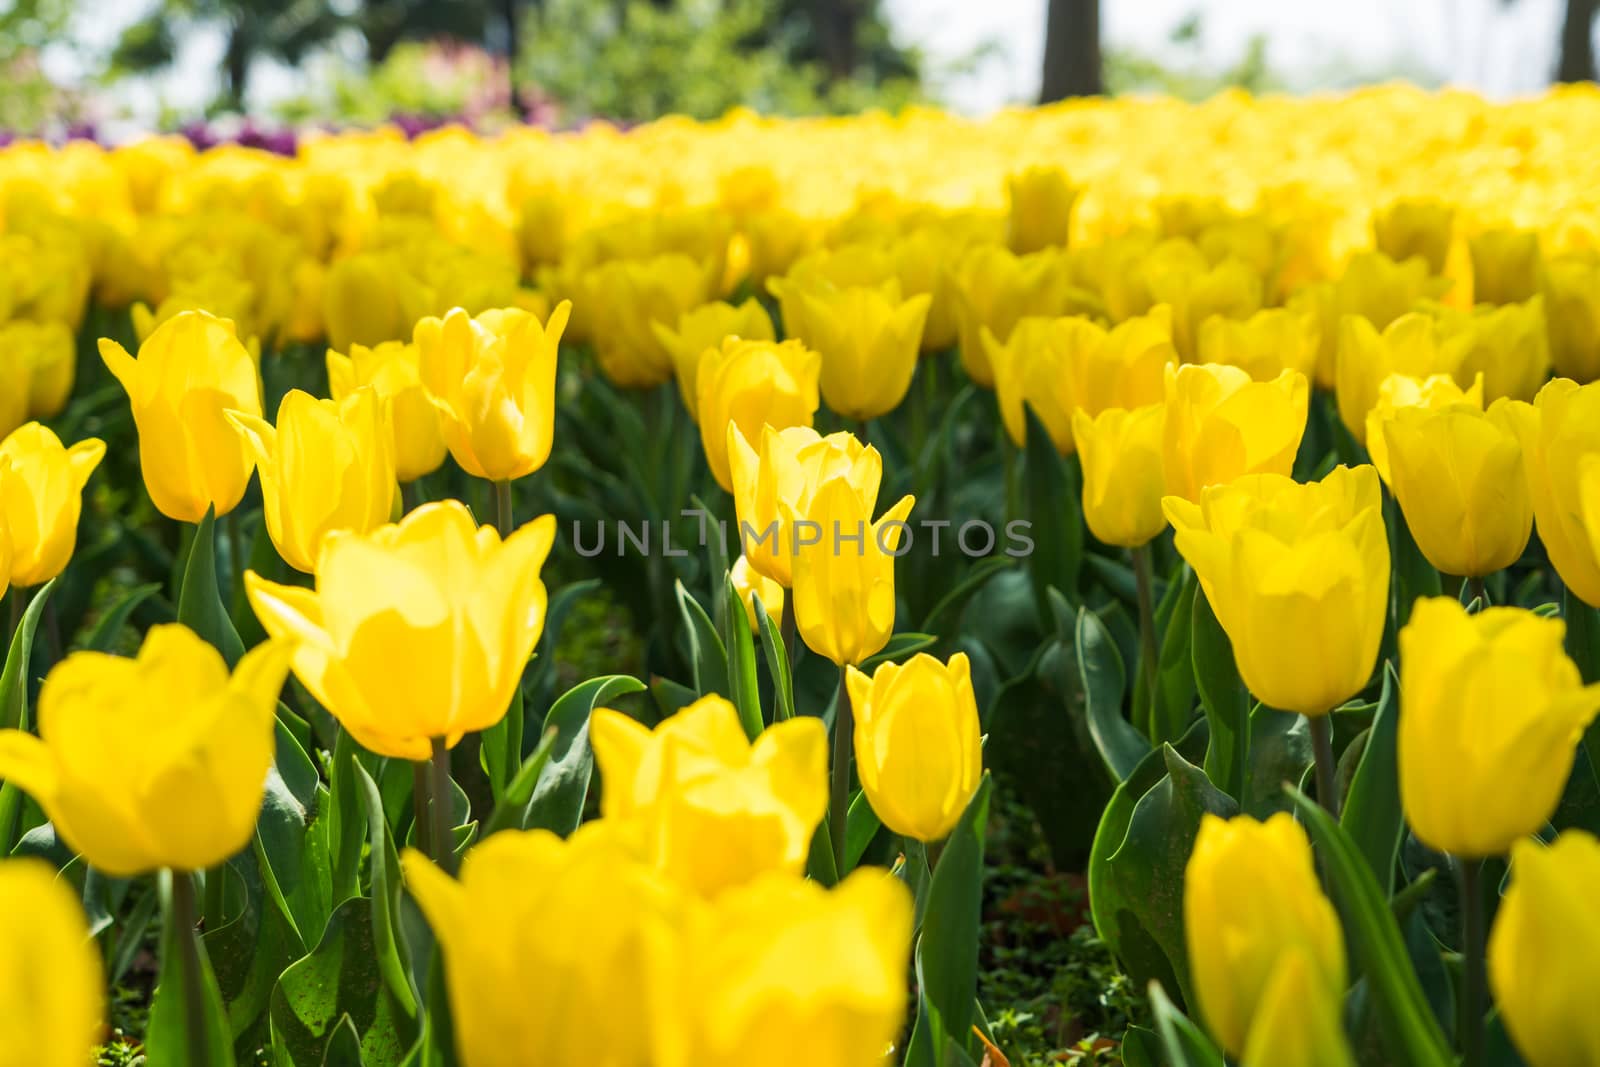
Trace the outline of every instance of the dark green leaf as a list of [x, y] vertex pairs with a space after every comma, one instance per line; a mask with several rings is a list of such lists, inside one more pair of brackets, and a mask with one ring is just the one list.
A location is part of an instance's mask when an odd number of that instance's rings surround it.
[[675, 583], [675, 592], [689, 646], [690, 661], [693, 668], [695, 688], [699, 696], [715, 693], [728, 695], [728, 668], [726, 651], [715, 627], [703, 608], [680, 581]]
[[1166, 1055], [1167, 1067], [1224, 1067], [1224, 1058], [1205, 1034], [1174, 1005], [1159, 983], [1152, 983], [1149, 992], [1157, 1032]]
[[1238, 673], [1230, 641], [1217, 619], [1206, 596], [1198, 592], [1193, 599], [1191, 630], [1192, 656], [1196, 685], [1210, 728], [1211, 741], [1204, 764], [1208, 776], [1236, 800], [1243, 801], [1248, 789], [1250, 696]]
[[765, 728], [757, 679], [754, 640], [738, 590], [729, 576], [724, 578], [725, 622], [724, 644], [727, 651], [726, 660], [729, 694], [748, 738], [753, 741]]
[[130, 616], [147, 599], [161, 590], [161, 583], [150, 583], [130, 588], [99, 619], [85, 641], [84, 647], [91, 651], [109, 652], [114, 649]]
[[545, 828], [565, 837], [576, 829], [580, 821], [593, 769], [593, 753], [589, 743], [589, 718], [595, 707], [618, 696], [643, 691], [645, 687], [638, 679], [623, 675], [611, 675], [589, 680], [574, 687], [556, 702], [546, 720], [545, 728], [556, 732], [549, 759], [540, 772], [522, 822], [523, 829]]
[[1119, 782], [1126, 778], [1151, 749], [1141, 733], [1123, 715], [1123, 698], [1125, 690], [1125, 675], [1123, 663], [1114, 642], [1097, 615], [1086, 608], [1080, 608], [1077, 615], [1074, 641], [1078, 669], [1081, 677], [1089, 731], [1098, 752], [1115, 780]]
[[1395, 863], [1402, 839], [1404, 822], [1400, 799], [1397, 760], [1397, 733], [1399, 693], [1398, 681], [1392, 664], [1386, 666], [1381, 700], [1361, 758], [1352, 780], [1341, 818], [1342, 825], [1371, 870], [1375, 872], [1379, 888], [1386, 899], [1392, 891]]
[[1044, 591], [1053, 586], [1075, 601], [1083, 555], [1083, 528], [1075, 462], [1063, 459], [1056, 451], [1050, 435], [1031, 406], [1025, 404], [1027, 427], [1025, 451], [1025, 499], [1035, 549], [1028, 559], [1038, 605], [1041, 626], [1049, 627], [1050, 614]]
[[923, 992], [942, 1017], [946, 1038], [963, 1048], [971, 1029], [976, 990], [985, 839], [992, 782], [987, 774], [948, 841], [934, 871], [916, 954]]
[[185, 568], [178, 604], [178, 620], [220, 651], [230, 667], [235, 666], [244, 653], [241, 640], [227, 612], [218, 584], [215, 551], [215, 521], [214, 510], [208, 512], [195, 529]]
[[847, 867], [853, 870], [881, 827], [881, 822], [868, 801], [864, 790], [856, 794], [847, 812], [846, 842]]
[[758, 621], [761, 629], [763, 649], [773, 685], [776, 705], [774, 716], [776, 722], [795, 717], [794, 687], [788, 653], [784, 645], [779, 625], [774, 624], [759, 596], [754, 598]]
[[[146, 1044], [150, 1061], [168, 1067], [231, 1067], [235, 1062], [228, 1019], [214, 973], [202, 947], [187, 948], [187, 941], [198, 938], [197, 931], [178, 915], [183, 909], [175, 908], [174, 878], [192, 879], [192, 875], [182, 872], [159, 877], [164, 917], [160, 956], [161, 967], [150, 1015]], [[199, 1043], [204, 1050], [191, 1056], [191, 1026], [197, 1024], [204, 1030]], [[193, 1020], [188, 1017], [191, 1002], [201, 1006], [201, 1019]]]
[[968, 601], [992, 578], [1002, 571], [1014, 567], [1014, 560], [1008, 557], [987, 557], [976, 562], [962, 579], [946, 592], [928, 613], [919, 629], [924, 632], [952, 639], [959, 627], [962, 611]]

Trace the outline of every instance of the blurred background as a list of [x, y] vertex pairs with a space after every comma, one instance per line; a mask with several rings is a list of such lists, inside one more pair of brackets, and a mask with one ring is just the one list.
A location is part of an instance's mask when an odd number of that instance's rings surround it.
[[1537, 91], [1553, 81], [1591, 80], [1595, 73], [1595, 0], [873, 0], [0, 0], [0, 136], [96, 136], [110, 141], [155, 128], [275, 143], [272, 130], [397, 120], [419, 129], [450, 120], [486, 127], [519, 118], [562, 128], [600, 119], [632, 124], [675, 112], [708, 119], [739, 105], [780, 114], [827, 113], [928, 102], [968, 113], [1086, 94], [1160, 92], [1199, 99], [1231, 86], [1258, 92], [1334, 90], [1393, 79], [1467, 87], [1498, 99]]

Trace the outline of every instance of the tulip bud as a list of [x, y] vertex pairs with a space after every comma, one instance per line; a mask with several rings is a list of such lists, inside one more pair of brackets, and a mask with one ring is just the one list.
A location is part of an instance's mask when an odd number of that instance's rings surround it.
[[1373, 227], [1377, 249], [1397, 263], [1419, 256], [1425, 262], [1430, 273], [1437, 275], [1444, 271], [1452, 239], [1455, 208], [1447, 202], [1431, 198], [1397, 199], [1373, 216]]
[[1514, 401], [1507, 411], [1521, 441], [1524, 469], [1539, 537], [1564, 584], [1587, 604], [1600, 607], [1600, 383], [1581, 386], [1567, 379], [1555, 379], [1540, 390], [1533, 405]]
[[671, 716], [653, 731], [619, 712], [597, 708], [591, 722], [591, 740], [605, 785], [600, 808], [605, 819], [639, 826], [646, 860], [673, 881], [707, 898], [769, 872], [802, 873], [813, 835], [827, 808], [827, 731], [818, 717], [802, 716], [772, 725], [750, 742], [730, 701], [712, 693]]
[[1272, 381], [1287, 369], [1311, 377], [1315, 371], [1320, 339], [1320, 330], [1316, 318], [1307, 312], [1268, 307], [1245, 319], [1233, 319], [1217, 315], [1207, 319], [1199, 327], [1197, 360], [1202, 363], [1225, 364], [1244, 369], [1254, 381]]
[[1167, 368], [1163, 436], [1163, 475], [1167, 492], [1196, 503], [1205, 487], [1226, 484], [1245, 475], [1263, 473], [1289, 475], [1305, 429], [1310, 393], [1305, 375], [1287, 370], [1270, 382], [1253, 382], [1245, 371], [1224, 365], [1201, 364]]
[[705, 263], [680, 252], [643, 258], [613, 260], [592, 271], [586, 284], [590, 297], [606, 311], [592, 320], [597, 358], [606, 376], [620, 387], [645, 388], [664, 382], [674, 374], [674, 357], [653, 330], [654, 325], [676, 325], [687, 311], [701, 306], [715, 296], [721, 262]]
[[[1271, 1002], [1283, 994], [1279, 983], [1300, 984], [1311, 992], [1313, 999], [1338, 1004], [1347, 981], [1344, 941], [1337, 915], [1317, 879], [1309, 839], [1290, 814], [1280, 812], [1261, 822], [1244, 815], [1227, 820], [1204, 814], [1184, 874], [1183, 917], [1192, 983], [1203, 1020], [1228, 1053], [1241, 1056], [1258, 1022], [1275, 1030], [1282, 1023], [1261, 1021], [1263, 1013], [1279, 1011]], [[1305, 974], [1295, 977], [1292, 968], [1304, 968]]]
[[163, 324], [140, 346], [137, 360], [116, 342], [102, 337], [98, 349], [109, 370], [127, 391], [139, 437], [141, 471], [152, 501], [163, 514], [178, 521], [197, 523], [213, 508], [219, 517], [232, 510], [243, 497], [253, 466], [252, 456], [224, 412], [230, 410], [261, 416], [260, 381], [256, 360], [236, 336], [233, 322], [198, 311], [185, 311]]
[[1542, 296], [1536, 296], [1524, 303], [1492, 307], [1480, 306], [1467, 313], [1443, 308], [1440, 321], [1440, 354], [1458, 382], [1471, 381], [1476, 374], [1483, 374], [1485, 400], [1491, 401], [1504, 397], [1530, 401], [1549, 375], [1550, 357]]
[[747, 557], [741, 555], [729, 570], [730, 578], [740, 598], [751, 633], [759, 636], [761, 632], [755, 606], [755, 599], [759, 599], [768, 616], [775, 622], [782, 619], [784, 610], [785, 592], [784, 586], [758, 572], [751, 566]]
[[882, 287], [814, 288], [799, 295], [806, 308], [807, 332], [799, 336], [822, 356], [820, 380], [821, 394], [833, 411], [846, 417], [861, 420], [883, 416], [898, 406], [909, 388], [918, 361], [922, 331], [932, 298], [927, 293], [901, 300], [898, 282], [892, 279]]
[[883, 663], [870, 677], [852, 666], [845, 673], [854, 727], [855, 764], [869, 803], [884, 825], [894, 832], [924, 842], [942, 841], [954, 829], [979, 785], [983, 772], [979, 719], [967, 655], [956, 652], [947, 665], [924, 653], [903, 664]]
[[[1368, 444], [1368, 414], [1378, 404], [1381, 385], [1394, 374], [1421, 379], [1443, 374], [1459, 382], [1454, 367], [1440, 350], [1437, 322], [1424, 313], [1410, 313], [1398, 318], [1380, 332], [1365, 318], [1349, 314], [1340, 320], [1337, 351], [1336, 398], [1341, 419], [1359, 443]], [[1477, 377], [1473, 374], [1466, 379], [1470, 384]]]
[[105, 974], [100, 956], [73, 886], [44, 861], [33, 857], [0, 861], [0, 942], [6, 946], [7, 967], [0, 973], [0, 1002], [8, 1006], [0, 1025], [0, 1046], [8, 1064], [31, 1067], [81, 1067], [95, 1060], [94, 1048], [102, 1041], [105, 1016]]
[[1401, 708], [1398, 751], [1402, 805], [1414, 834], [1430, 848], [1474, 859], [1504, 853], [1517, 838], [1537, 832], [1553, 814], [1571, 770], [1581, 733], [1600, 709], [1600, 685], [1583, 686], [1576, 667], [1563, 650], [1565, 623], [1517, 608], [1490, 608], [1471, 616], [1453, 597], [1418, 599], [1400, 636]]
[[1595, 1012], [1592, 991], [1600, 985], [1600, 931], [1593, 919], [1593, 890], [1600, 882], [1600, 841], [1585, 831], [1568, 829], [1548, 849], [1529, 839], [1513, 844], [1510, 883], [1502, 897], [1487, 946], [1488, 978], [1499, 1013], [1517, 1051], [1530, 1067], [1571, 1067], [1600, 1061], [1600, 1016]]
[[323, 316], [330, 347], [346, 353], [353, 344], [374, 346], [386, 341], [403, 340], [411, 334], [413, 325], [436, 304], [435, 294], [417, 278], [397, 256], [384, 253], [366, 252], [336, 260], [328, 269], [322, 282]]
[[1111, 408], [1092, 418], [1081, 410], [1074, 414], [1073, 433], [1083, 471], [1082, 505], [1084, 518], [1095, 538], [1106, 544], [1134, 548], [1144, 545], [1161, 533], [1167, 524], [1160, 505], [1165, 492], [1162, 462], [1162, 437], [1165, 418], [1164, 405], [1158, 403], [1131, 410]]
[[1473, 300], [1475, 304], [1508, 304], [1526, 301], [1539, 291], [1542, 260], [1537, 232], [1511, 229], [1490, 229], [1473, 237], [1468, 241], [1473, 271]]
[[0, 324], [0, 437], [30, 418], [49, 419], [61, 413], [70, 398], [75, 379], [77, 354], [73, 331], [60, 321], [38, 322], [18, 320]]
[[414, 338], [418, 350], [420, 379], [440, 412], [444, 439], [455, 461], [470, 475], [493, 481], [510, 481], [535, 472], [547, 462], [553, 442], [556, 370], [559, 344], [571, 305], [563, 301], [543, 324], [531, 313], [512, 308], [486, 311], [474, 318], [458, 307], [442, 318], [424, 318], [416, 324]]
[[348, 356], [329, 349], [326, 360], [332, 400], [343, 401], [360, 388], [369, 386], [390, 404], [396, 472], [399, 482], [408, 483], [439, 469], [447, 452], [440, 421], [441, 417], [421, 383], [418, 350], [414, 344], [391, 340], [372, 347], [352, 345]]
[[539, 573], [555, 538], [555, 517], [545, 515], [502, 540], [492, 527], [478, 528], [464, 504], [452, 500], [422, 505], [397, 523], [363, 534], [336, 532], [324, 538], [315, 568], [316, 590], [273, 583], [247, 571], [244, 582], [251, 606], [269, 635], [299, 637], [292, 664], [297, 678], [361, 745], [378, 754], [413, 761], [428, 760], [435, 737], [452, 747], [467, 733], [490, 728], [504, 716], [544, 624], [547, 593]]
[[1176, 546], [1195, 571], [1212, 608], [1230, 640], [1240, 674], [1251, 692], [1269, 707], [1315, 716], [1325, 714], [1363, 689], [1372, 674], [1387, 615], [1390, 563], [1378, 477], [1372, 467], [1340, 468], [1332, 470], [1321, 482], [1301, 484], [1276, 473], [1251, 476], [1205, 490], [1197, 504], [1169, 495], [1162, 505], [1176, 532]]
[[[838, 665], [857, 664], [884, 648], [892, 634], [895, 616], [894, 563], [901, 542], [908, 533], [905, 520], [915, 501], [907, 494], [875, 524], [871, 522], [871, 509], [848, 478], [839, 475], [820, 485], [802, 515], [785, 503], [779, 503], [784, 520], [796, 534], [793, 567], [793, 608], [799, 633], [809, 648]], [[798, 528], [801, 519], [810, 525]]]
[[994, 376], [980, 332], [985, 328], [1001, 343], [1007, 341], [1018, 320], [1031, 315], [1055, 316], [1064, 311], [1064, 280], [1059, 253], [1052, 248], [1020, 257], [998, 246], [986, 245], [971, 249], [962, 257], [951, 274], [962, 364], [972, 380], [981, 387], [993, 388]]
[[702, 305], [680, 315], [675, 328], [658, 323], [652, 324], [655, 335], [671, 356], [681, 398], [692, 418], [698, 419], [698, 369], [702, 355], [709, 349], [719, 349], [727, 337], [771, 341], [776, 338], [771, 318], [759, 301], [752, 297], [739, 306], [719, 301]]
[[1214, 265], [1204, 263], [1159, 265], [1151, 269], [1147, 282], [1152, 300], [1172, 306], [1173, 341], [1182, 359], [1192, 361], [1198, 358], [1198, 335], [1201, 325], [1213, 315], [1246, 320], [1262, 307], [1264, 285], [1260, 275], [1239, 259], [1229, 258]]
[[1420, 551], [1435, 568], [1449, 575], [1482, 578], [1519, 560], [1528, 542], [1533, 518], [1527, 483], [1522, 472], [1522, 452], [1506, 399], [1501, 399], [1485, 413], [1463, 404], [1432, 412], [1422, 407], [1401, 408], [1383, 424], [1382, 432], [1391, 473], [1389, 483]]
[[1551, 360], [1558, 375], [1586, 383], [1600, 379], [1600, 262], [1580, 260], [1558, 260], [1550, 264], [1545, 274], [1544, 298], [1547, 314]]
[[1034, 166], [1006, 177], [1009, 206], [1007, 243], [1013, 252], [1025, 254], [1053, 246], [1065, 247], [1068, 243], [1073, 209], [1082, 192], [1081, 188], [1072, 185], [1064, 171], [1056, 167]]
[[1464, 406], [1482, 412], [1483, 404], [1481, 375], [1475, 376], [1470, 387], [1464, 390], [1450, 376], [1439, 374], [1420, 378], [1391, 373], [1380, 385], [1376, 402], [1366, 416], [1366, 444], [1370, 459], [1385, 484], [1391, 483], [1387, 448], [1383, 432], [1383, 426], [1401, 410], [1411, 408], [1437, 411], [1458, 406]]
[[114, 877], [130, 877], [164, 867], [190, 872], [215, 867], [249, 845], [259, 815], [266, 778], [273, 761], [276, 702], [287, 672], [292, 642], [272, 640], [242, 658], [231, 678], [221, 655], [184, 626], [168, 624], [150, 629], [136, 660], [94, 652], [75, 652], [51, 669], [39, 693], [39, 737], [17, 730], [0, 731], [0, 777], [12, 781], [38, 801], [65, 842], [95, 867]]
[[105, 454], [105, 443], [93, 437], [65, 448], [53, 432], [37, 422], [16, 429], [0, 443], [0, 524], [9, 529], [11, 553], [9, 568], [10, 584], [26, 588], [47, 582], [63, 572], [75, 549], [83, 488]]
[[810, 426], [820, 402], [818, 381], [822, 357], [797, 341], [773, 342], [727, 338], [719, 349], [707, 350], [701, 361], [698, 384], [701, 440], [709, 466], [719, 485], [732, 492], [732, 485], [728, 444], [729, 424], [736, 425], [746, 441], [756, 440], [764, 424], [780, 429], [796, 426]]
[[369, 387], [356, 390], [343, 401], [321, 400], [299, 390], [290, 390], [279, 406], [276, 428], [257, 417], [230, 412], [230, 418], [248, 441], [259, 470], [267, 531], [282, 560], [299, 571], [313, 572], [323, 539], [334, 530], [366, 533], [388, 522], [396, 488], [392, 432], [387, 404]]
[[1315, 963], [1305, 950], [1296, 946], [1284, 953], [1259, 1000], [1244, 1046], [1240, 1067], [1356, 1067], [1342, 1023], [1343, 992], [1329, 988], [1319, 979]]

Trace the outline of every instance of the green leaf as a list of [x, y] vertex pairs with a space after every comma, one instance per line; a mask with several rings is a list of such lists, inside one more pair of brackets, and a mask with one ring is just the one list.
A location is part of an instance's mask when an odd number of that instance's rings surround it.
[[1141, 1026], [1129, 1026], [1123, 1037], [1120, 1048], [1121, 1059], [1123, 1067], [1162, 1067], [1164, 1060], [1160, 1039], [1154, 1031]]
[[363, 845], [367, 838], [367, 827], [361, 813], [361, 802], [355, 774], [357, 744], [347, 731], [341, 728], [335, 743], [330, 780], [331, 803], [329, 832], [332, 860], [331, 901], [336, 904], [347, 898], [360, 894], [359, 871]]
[[103, 652], [112, 652], [120, 637], [123, 629], [134, 611], [147, 599], [161, 590], [161, 583], [150, 583], [131, 588], [124, 593], [113, 606], [102, 615], [86, 639], [84, 647], [89, 650]]
[[1256, 704], [1250, 714], [1250, 739], [1246, 794], [1242, 808], [1244, 812], [1261, 820], [1278, 811], [1288, 810], [1290, 805], [1282, 790], [1284, 783], [1298, 784], [1312, 764], [1313, 757], [1308, 724], [1305, 717]]
[[347, 1014], [341, 1016], [327, 1043], [321, 1067], [363, 1067], [364, 1063], [359, 1034], [351, 1017]]
[[380, 970], [371, 923], [372, 903], [364, 898], [351, 898], [336, 908], [316, 949], [283, 972], [272, 995], [269, 1012], [273, 1045], [282, 1060], [297, 1067], [320, 1067], [345, 1016], [359, 1035], [359, 1052], [364, 1062], [375, 1067], [400, 1063], [415, 1037], [415, 1025], [392, 994]]
[[1075, 602], [1083, 556], [1083, 528], [1075, 464], [1058, 455], [1050, 436], [1031, 405], [1025, 404], [1027, 423], [1024, 478], [1027, 517], [1030, 522], [1035, 551], [1028, 557], [1041, 627], [1050, 628], [1051, 615], [1045, 591], [1053, 586]]
[[1123, 662], [1113, 639], [1098, 616], [1087, 608], [1080, 608], [1077, 614], [1074, 645], [1084, 695], [1089, 732], [1097, 750], [1116, 782], [1124, 781], [1150, 750], [1150, 746], [1138, 729], [1124, 717], [1122, 708], [1126, 682]]
[[688, 641], [695, 688], [699, 696], [715, 693], [726, 695], [728, 691], [728, 667], [726, 651], [715, 627], [703, 608], [679, 580], [674, 583], [677, 601]]
[[[168, 1067], [231, 1067], [235, 1062], [228, 1019], [215, 976], [203, 947], [187, 945], [198, 934], [188, 923], [194, 912], [192, 903], [186, 908], [177, 907], [178, 894], [184, 891], [173, 887], [174, 878], [192, 879], [187, 893], [194, 895], [192, 876], [186, 872], [164, 873], [159, 877], [164, 919], [158, 979], [146, 1037], [149, 1061]], [[202, 1034], [194, 1056], [189, 1004], [200, 1005]]]
[[521, 824], [524, 829], [545, 828], [565, 837], [576, 829], [580, 821], [593, 770], [593, 753], [589, 743], [589, 723], [593, 708], [618, 696], [644, 691], [645, 686], [638, 679], [623, 675], [611, 675], [588, 680], [571, 689], [558, 700], [547, 717], [545, 728], [556, 732], [548, 761], [540, 771]]
[[[3, 670], [0, 674], [0, 728], [27, 730], [29, 724], [28, 677], [35, 634], [44, 605], [56, 585], [54, 579], [38, 590], [24, 612], [10, 645]], [[0, 857], [9, 855], [16, 843], [19, 818], [22, 811], [24, 794], [13, 782], [0, 782]], [[19, 591], [13, 590], [11, 596], [22, 595]]]
[[729, 575], [724, 577], [724, 604], [726, 663], [730, 698], [737, 709], [741, 723], [748, 738], [753, 741], [765, 729], [759, 691], [753, 637], [739, 593]]
[[824, 819], [819, 824], [813, 834], [807, 862], [807, 877], [821, 885], [830, 888], [838, 883], [837, 866], [829, 833], [828, 821]]
[[220, 651], [230, 667], [235, 666], [244, 653], [241, 640], [226, 610], [218, 585], [215, 552], [215, 516], [212, 508], [196, 527], [186, 564], [178, 604], [178, 620]]
[[371, 924], [376, 957], [382, 976], [389, 990], [408, 1016], [415, 1017], [419, 992], [410, 984], [409, 971], [403, 956], [404, 944], [398, 932], [399, 913], [402, 882], [398, 855], [393, 837], [385, 820], [381, 793], [376, 781], [358, 762], [354, 769], [359, 782], [361, 802], [366, 814], [370, 848]]
[[858, 864], [862, 856], [882, 826], [881, 821], [869, 803], [864, 791], [858, 791], [848, 808], [846, 832], [846, 850], [847, 866], [853, 870]]
[[859, 669], [868, 674], [872, 673], [878, 665], [888, 662], [899, 662], [931, 647], [937, 642], [937, 637], [931, 634], [915, 632], [903, 632], [892, 635], [882, 650], [864, 660]]
[[1191, 627], [1192, 659], [1196, 685], [1210, 729], [1211, 741], [1203, 764], [1209, 777], [1237, 801], [1244, 801], [1248, 789], [1250, 696], [1238, 673], [1231, 643], [1216, 617], [1206, 596], [1198, 593], [1193, 598]]
[[964, 1048], [971, 1028], [976, 991], [985, 841], [992, 782], [987, 773], [949, 840], [933, 874], [916, 955], [923, 993], [942, 1018], [946, 1038]]
[[1176, 1007], [1158, 982], [1152, 982], [1148, 990], [1157, 1031], [1166, 1056], [1167, 1067], [1224, 1067], [1224, 1057], [1204, 1033]]
[[1288, 791], [1317, 849], [1360, 972], [1366, 976], [1398, 1061], [1417, 1067], [1449, 1067], [1455, 1062], [1448, 1042], [1442, 1034], [1411, 963], [1399, 926], [1377, 881], [1351, 837], [1326, 811], [1295, 788]]
[[521, 758], [525, 714], [523, 693], [520, 685], [514, 690], [508, 711], [493, 725], [481, 733], [480, 761], [490, 786], [491, 796], [497, 806], [502, 800], [506, 788], [515, 774]]
[[1015, 566], [1015, 561], [1009, 557], [1000, 556], [981, 559], [970, 568], [960, 581], [947, 591], [927, 614], [919, 629], [951, 640], [958, 632], [964, 606], [992, 577]]
[[781, 721], [795, 717], [794, 689], [790, 661], [779, 627], [773, 622], [758, 594], [754, 599], [758, 622], [761, 628], [763, 650], [773, 683], [775, 703], [775, 721]]
[[551, 756], [558, 733], [553, 728], [546, 731], [534, 752], [524, 761], [485, 825], [483, 834], [484, 838], [503, 830], [521, 828], [526, 812], [539, 778]]
[[1371, 870], [1376, 873], [1379, 888], [1386, 900], [1392, 891], [1394, 870], [1403, 834], [1404, 823], [1400, 797], [1397, 760], [1398, 682], [1393, 665], [1388, 664], [1384, 672], [1382, 694], [1373, 725], [1350, 785], [1341, 819], [1342, 825]]

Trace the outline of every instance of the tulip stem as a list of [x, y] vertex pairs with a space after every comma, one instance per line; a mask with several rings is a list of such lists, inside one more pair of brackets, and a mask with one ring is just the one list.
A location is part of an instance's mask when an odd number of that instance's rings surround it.
[[1463, 1067], [1481, 1067], [1484, 1055], [1484, 1035], [1485, 949], [1484, 926], [1485, 921], [1482, 882], [1483, 860], [1457, 857], [1456, 864], [1461, 893], [1464, 969], [1458, 1038], [1463, 1056]]
[[496, 527], [502, 539], [509, 537], [513, 530], [513, 516], [511, 484], [509, 480], [498, 480], [493, 483], [496, 512]]
[[430, 789], [431, 816], [429, 841], [432, 857], [439, 868], [450, 874], [454, 874], [454, 858], [450, 825], [453, 800], [451, 785], [449, 751], [443, 737], [431, 738], [432, 751], [430, 766]]
[[1486, 580], [1482, 575], [1467, 578], [1468, 583], [1469, 601], [1477, 601], [1476, 611], [1481, 611], [1490, 606], [1486, 586]]
[[1157, 725], [1156, 720], [1157, 651], [1153, 603], [1153, 579], [1149, 545], [1145, 544], [1130, 549], [1135, 571], [1141, 647], [1140, 668], [1144, 689], [1146, 721], [1144, 725], [1146, 734], [1155, 742]]
[[830, 810], [830, 832], [834, 850], [838, 877], [842, 879], [846, 872], [847, 824], [853, 731], [853, 713], [847, 683], [847, 667], [841, 665], [839, 673], [839, 685], [835, 714]]
[[194, 877], [190, 872], [174, 869], [169, 871], [171, 890], [171, 911], [170, 920], [181, 955], [181, 966], [184, 973], [184, 1025], [189, 1063], [202, 1064], [209, 1062], [207, 1012], [205, 994], [202, 980], [203, 968], [197, 924], [197, 907]]
[[796, 645], [796, 623], [791, 594], [784, 604], [780, 616], [780, 635], [785, 656], [788, 663], [791, 677], [794, 669]]
[[1337, 791], [1330, 714], [1307, 717], [1314, 757], [1317, 798], [1323, 808], [1336, 818], [1339, 813], [1339, 797]]
[[412, 837], [414, 846], [425, 854], [434, 855], [429, 836], [429, 787], [428, 776], [429, 764], [421, 762], [413, 762], [413, 808], [414, 824]]

